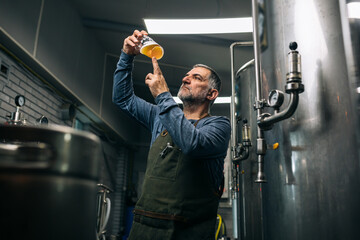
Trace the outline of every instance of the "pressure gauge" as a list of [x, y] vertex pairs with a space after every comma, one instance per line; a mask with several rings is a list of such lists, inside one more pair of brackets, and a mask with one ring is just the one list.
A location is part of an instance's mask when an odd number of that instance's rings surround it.
[[25, 103], [25, 97], [22, 95], [17, 95], [15, 98], [15, 102], [16, 106], [19, 106], [20, 107], [24, 105]]
[[269, 96], [268, 103], [270, 107], [277, 108], [281, 108], [279, 107], [283, 104], [284, 98], [284, 93], [278, 90], [272, 90], [269, 94]]

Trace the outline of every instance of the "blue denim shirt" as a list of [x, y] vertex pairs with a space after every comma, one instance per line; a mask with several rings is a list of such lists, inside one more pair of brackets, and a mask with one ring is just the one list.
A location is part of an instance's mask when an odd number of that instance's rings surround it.
[[165, 92], [158, 95], [155, 99], [156, 106], [136, 96], [133, 91], [132, 74], [134, 56], [128, 55], [122, 52], [119, 60], [117, 64], [117, 68], [114, 74], [113, 91], [113, 102], [121, 109], [151, 131], [152, 134], [151, 145], [163, 130], [167, 129], [175, 144], [181, 149], [183, 153], [196, 159], [206, 159], [205, 164], [209, 171], [213, 183], [216, 188], [220, 186], [223, 175], [224, 159], [226, 155], [231, 131], [230, 122], [227, 117], [216, 116], [212, 116], [201, 119], [195, 127], [194, 124], [196, 120], [186, 119], [181, 109], [174, 100], [169, 92]]

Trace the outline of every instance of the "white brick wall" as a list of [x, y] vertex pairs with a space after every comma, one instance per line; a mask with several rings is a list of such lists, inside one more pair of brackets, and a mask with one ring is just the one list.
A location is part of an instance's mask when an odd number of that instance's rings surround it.
[[43, 115], [48, 118], [49, 123], [62, 125], [71, 126], [71, 122], [62, 120], [61, 117], [61, 107], [65, 102], [59, 95], [52, 91], [50, 87], [44, 83], [30, 72], [24, 67], [8, 56], [4, 52], [0, 51], [0, 64], [8, 68], [8, 73], [6, 78], [4, 74], [0, 74], [0, 122], [2, 123], [7, 120], [6, 116], [15, 111], [16, 107], [14, 99], [19, 94], [24, 95], [26, 99], [25, 105], [20, 109], [25, 118], [30, 124], [34, 124], [37, 118], [41, 117]]

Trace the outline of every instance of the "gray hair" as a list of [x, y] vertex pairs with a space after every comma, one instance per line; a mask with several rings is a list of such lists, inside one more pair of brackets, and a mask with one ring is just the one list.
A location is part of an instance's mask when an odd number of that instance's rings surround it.
[[211, 72], [209, 78], [209, 83], [210, 87], [216, 89], [220, 92], [221, 86], [221, 80], [219, 76], [218, 75], [215, 70], [214, 70], [210, 67], [206, 65], [202, 64], [196, 64], [192, 67], [194, 68], [201, 67], [207, 69]]

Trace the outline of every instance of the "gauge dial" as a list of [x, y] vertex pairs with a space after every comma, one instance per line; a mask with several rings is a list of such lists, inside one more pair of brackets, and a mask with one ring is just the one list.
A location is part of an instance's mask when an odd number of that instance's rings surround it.
[[16, 106], [19, 106], [20, 107], [24, 105], [25, 103], [25, 97], [22, 95], [17, 95], [15, 98], [15, 102]]
[[272, 90], [269, 94], [269, 98], [268, 103], [270, 107], [279, 108], [282, 104], [284, 100], [284, 93], [278, 90]]

